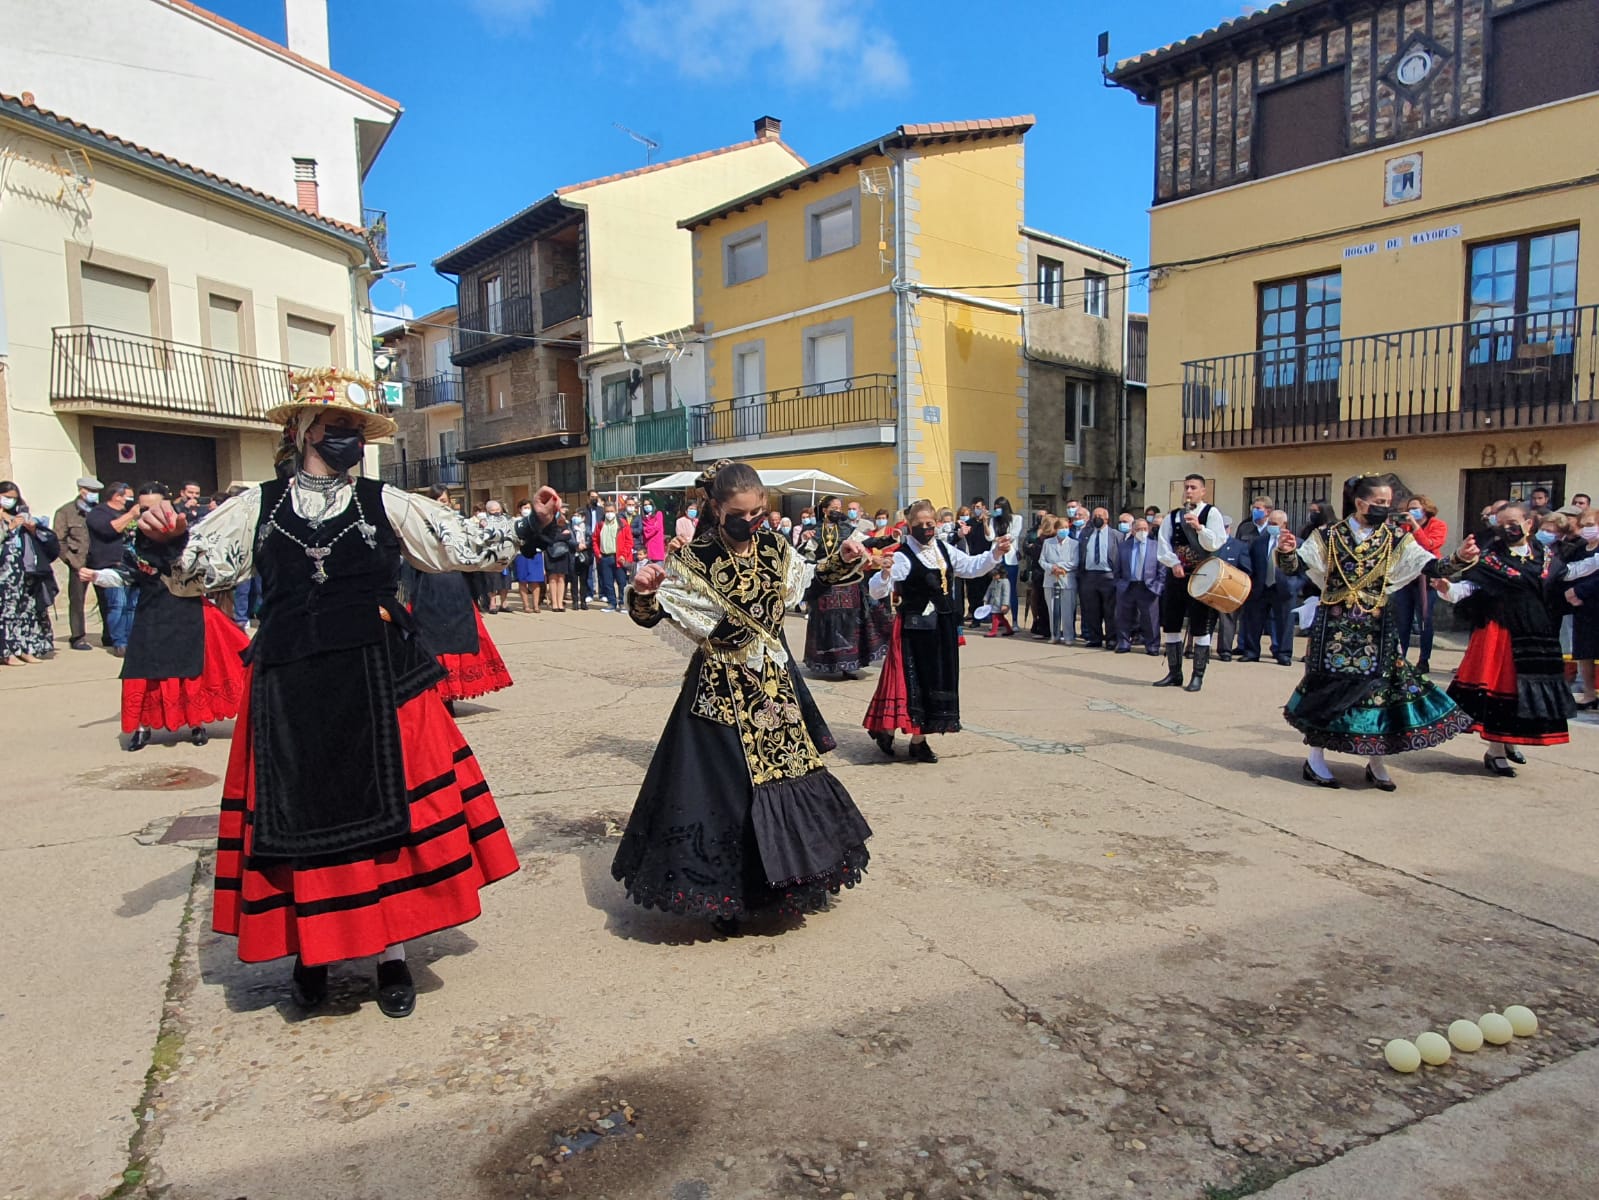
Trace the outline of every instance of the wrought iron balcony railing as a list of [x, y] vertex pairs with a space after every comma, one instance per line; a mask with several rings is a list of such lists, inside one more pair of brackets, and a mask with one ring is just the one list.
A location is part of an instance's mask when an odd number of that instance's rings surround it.
[[82, 325], [55, 328], [52, 337], [50, 392], [51, 405], [68, 410], [108, 406], [117, 409], [268, 426], [267, 410], [290, 399], [289, 365], [97, 326]]
[[417, 490], [437, 486], [460, 487], [464, 481], [464, 466], [453, 457], [437, 457], [422, 459], [411, 459], [387, 464], [380, 471], [382, 481], [405, 490]]
[[460, 309], [457, 346], [452, 359], [457, 366], [489, 356], [488, 350], [507, 337], [535, 334], [534, 296], [526, 295], [502, 300], [491, 305]]
[[410, 382], [412, 407], [417, 410], [443, 405], [461, 405], [464, 399], [464, 383], [459, 373], [450, 372], [437, 374]]
[[1183, 400], [1184, 447], [1190, 450], [1219, 450], [1523, 428], [1532, 429], [1593, 423], [1599, 414], [1599, 305], [1529, 313], [1281, 347], [1184, 363]]
[[689, 409], [679, 407], [660, 412], [594, 425], [590, 433], [590, 455], [592, 462], [599, 463], [686, 453], [689, 448]]
[[749, 395], [691, 408], [692, 443], [698, 446], [803, 433], [890, 424], [897, 418], [897, 390], [894, 375], [870, 374], [845, 379]]
[[365, 237], [374, 263], [379, 267], [389, 265], [388, 232], [388, 216], [385, 210], [363, 208], [363, 222]]
[[540, 294], [541, 328], [548, 328], [583, 314], [584, 308], [584, 289], [581, 281], [575, 281], [544, 291]]

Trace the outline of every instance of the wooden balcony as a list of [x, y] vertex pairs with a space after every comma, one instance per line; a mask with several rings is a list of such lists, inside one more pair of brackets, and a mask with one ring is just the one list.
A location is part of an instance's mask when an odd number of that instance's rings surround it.
[[1586, 306], [1352, 337], [1185, 362], [1182, 398], [1184, 445], [1188, 450], [1231, 450], [1521, 429], [1538, 430], [1599, 422], [1599, 306]]
[[890, 425], [897, 421], [897, 385], [893, 375], [874, 374], [738, 397], [690, 409], [692, 445], [702, 446], [800, 434]]
[[516, 340], [536, 333], [535, 299], [531, 294], [508, 298], [491, 305], [474, 308], [461, 307], [459, 312], [456, 349], [452, 355], [452, 362], [459, 367], [483, 361], [533, 343]]

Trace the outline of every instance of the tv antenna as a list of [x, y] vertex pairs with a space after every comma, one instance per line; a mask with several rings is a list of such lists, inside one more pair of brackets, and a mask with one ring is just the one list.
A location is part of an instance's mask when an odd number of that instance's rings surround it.
[[660, 149], [661, 143], [654, 139], [629, 128], [618, 122], [613, 122], [613, 127], [622, 132], [630, 138], [645, 147], [646, 165], [650, 164], [654, 152]]
[[878, 248], [881, 272], [886, 273], [891, 265], [888, 244], [888, 230], [887, 211], [893, 183], [890, 169], [885, 167], [864, 168], [858, 172], [860, 192], [865, 196], [876, 197], [878, 204], [879, 228]]

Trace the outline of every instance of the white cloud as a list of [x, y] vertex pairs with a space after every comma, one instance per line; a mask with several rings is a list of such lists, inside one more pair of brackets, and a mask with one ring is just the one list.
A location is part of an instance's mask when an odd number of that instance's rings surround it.
[[842, 98], [900, 91], [909, 84], [909, 65], [892, 35], [884, 28], [868, 24], [862, 14], [870, 5], [859, 0], [700, 0], [625, 0], [623, 30], [627, 40], [639, 51], [671, 63], [686, 77], [703, 80], [741, 77], [759, 70], [792, 85], [828, 88]]

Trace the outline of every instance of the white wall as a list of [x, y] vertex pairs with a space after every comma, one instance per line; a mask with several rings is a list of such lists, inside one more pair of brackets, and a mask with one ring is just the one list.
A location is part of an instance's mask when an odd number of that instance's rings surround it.
[[[626, 372], [636, 367], [646, 369], [665, 361], [665, 352], [646, 346], [634, 346], [629, 348], [636, 362], [628, 363], [618, 353], [590, 363], [586, 368], [586, 399], [593, 420], [601, 421], [603, 413], [603, 384], [606, 379]], [[694, 407], [706, 403], [703, 342], [689, 342], [683, 348], [682, 358], [669, 368], [669, 399], [672, 407]], [[632, 412], [634, 416], [644, 416], [646, 397], [642, 387], [633, 397]]]
[[321, 213], [355, 225], [363, 224], [356, 119], [390, 125], [396, 115], [370, 99], [161, 0], [4, 0], [4, 34], [0, 38], [0, 91], [16, 96], [30, 90], [40, 106], [294, 204], [293, 158], [317, 159]]

